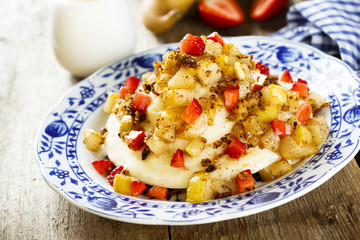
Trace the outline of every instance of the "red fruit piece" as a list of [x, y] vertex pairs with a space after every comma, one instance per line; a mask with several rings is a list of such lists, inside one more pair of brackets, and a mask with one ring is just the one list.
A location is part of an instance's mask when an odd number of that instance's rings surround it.
[[287, 83], [292, 83], [293, 81], [291, 76], [289, 72], [287, 72], [289, 71], [285, 69], [281, 78], [280, 81]]
[[286, 136], [291, 135], [292, 130], [292, 126], [289, 124], [281, 120], [275, 119], [273, 120], [271, 120], [270, 123], [275, 134], [276, 134], [281, 138]]
[[212, 33], [208, 36], [207, 37], [208, 40], [212, 40], [212, 41], [220, 43], [223, 47], [224, 44], [224, 41], [222, 37], [217, 33], [219, 32], [214, 32]]
[[274, 17], [283, 11], [287, 6], [288, 0], [254, 0], [251, 7], [250, 16], [252, 19], [261, 21], [270, 19], [270, 18]]
[[97, 160], [93, 162], [92, 163], [93, 166], [98, 173], [103, 175], [107, 174], [106, 175], [110, 173], [114, 166], [111, 160], [107, 160], [101, 159], [103, 160]]
[[173, 167], [181, 168], [185, 167], [184, 162], [183, 151], [180, 149], [178, 149], [174, 154], [170, 165]]
[[227, 111], [231, 111], [236, 108], [238, 102], [239, 96], [239, 87], [226, 87], [224, 94], [225, 100], [225, 106]]
[[224, 153], [228, 155], [229, 155], [230, 158], [238, 158], [242, 156], [246, 151], [246, 145], [239, 140], [240, 139], [234, 138], [233, 139], [229, 146], [225, 149]]
[[302, 103], [299, 107], [296, 113], [296, 117], [298, 122], [303, 123], [309, 120], [312, 112], [312, 108], [310, 104], [308, 103]]
[[252, 92], [254, 93], [261, 90], [264, 86], [262, 85], [255, 84], [253, 87]]
[[145, 144], [144, 140], [146, 136], [143, 131], [137, 131], [132, 130], [129, 134], [124, 137], [124, 139], [126, 143], [132, 150], [136, 151], [141, 149], [141, 148], [145, 146]]
[[245, 20], [245, 16], [242, 9], [238, 3], [234, 0], [201, 0], [198, 6], [198, 10], [202, 21], [210, 26], [220, 28], [228, 28], [237, 26], [241, 24]]
[[131, 190], [131, 196], [137, 196], [141, 194], [142, 194], [142, 193], [146, 188], [146, 184], [144, 182], [140, 181], [132, 181]]
[[239, 173], [236, 178], [236, 182], [239, 193], [244, 193], [255, 189], [255, 181], [252, 175], [251, 170], [247, 169]]
[[166, 199], [167, 196], [169, 192], [167, 188], [158, 186], [154, 186], [148, 190], [147, 195], [153, 197], [160, 199]]
[[137, 88], [141, 80], [135, 77], [129, 76], [131, 77], [128, 77], [124, 85], [124, 86], [121, 87], [119, 93], [119, 97], [120, 99], [124, 99], [126, 94], [133, 94]]
[[202, 112], [202, 108], [198, 101], [194, 98], [193, 99], [191, 103], [190, 103], [183, 113], [181, 117], [187, 124], [189, 124], [196, 120], [201, 114]]
[[259, 69], [261, 74], [267, 75], [269, 74], [269, 70], [268, 66], [265, 65], [259, 62], [257, 62], [255, 66], [258, 70]]
[[306, 84], [308, 84], [307, 81], [304, 80], [300, 78], [298, 78], [297, 82], [300, 83], [308, 85]]
[[120, 174], [122, 172], [123, 168], [123, 166], [119, 166], [119, 167], [114, 168], [111, 172], [108, 177], [108, 180], [111, 186], [113, 186], [114, 179], [116, 174]]
[[188, 33], [184, 37], [180, 42], [180, 51], [189, 55], [195, 56], [199, 56], [202, 55], [205, 50], [206, 45], [201, 37], [193, 35]]
[[137, 110], [144, 112], [146, 111], [148, 106], [150, 105], [151, 101], [151, 96], [147, 94], [140, 92], [136, 92], [135, 95], [133, 103], [133, 107]]
[[295, 83], [294, 83], [291, 90], [294, 91], [298, 92], [300, 96], [307, 97], [309, 94], [309, 87], [307, 86], [308, 85], [303, 83], [297, 82]]

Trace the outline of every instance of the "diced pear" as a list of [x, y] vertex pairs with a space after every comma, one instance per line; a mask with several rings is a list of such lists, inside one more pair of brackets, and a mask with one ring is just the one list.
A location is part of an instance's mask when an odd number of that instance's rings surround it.
[[236, 62], [234, 65], [235, 73], [237, 78], [241, 80], [245, 80], [246, 78], [245, 70], [243, 68], [240, 62]]
[[158, 137], [154, 134], [153, 133], [150, 137], [145, 140], [145, 143], [156, 156], [159, 156], [167, 150], [168, 146], [168, 144], [163, 141]]
[[235, 56], [241, 54], [241, 53], [237, 47], [232, 44], [227, 44], [225, 43], [222, 48], [223, 54], [231, 56]]
[[269, 105], [271, 106], [265, 106], [265, 108], [264, 110], [258, 109], [255, 113], [258, 117], [258, 121], [261, 122], [268, 122], [272, 120], [277, 118], [278, 114], [278, 106], [274, 105]]
[[83, 131], [83, 143], [84, 143], [86, 148], [91, 151], [94, 152], [95, 152], [99, 151], [101, 146], [104, 142], [104, 138], [101, 134], [94, 130], [90, 129], [87, 129]]
[[175, 89], [173, 90], [165, 91], [162, 97], [163, 106], [165, 109], [170, 108], [181, 107], [185, 107], [189, 105], [194, 97], [194, 91], [191, 89]]
[[307, 125], [309, 131], [310, 131], [312, 138], [312, 144], [314, 145], [318, 145], [323, 143], [326, 139], [330, 131], [330, 129], [324, 117], [322, 116], [317, 116], [312, 118], [307, 122]]
[[104, 110], [105, 112], [110, 114], [111, 112], [112, 114], [112, 110], [116, 103], [117, 98], [118, 100], [119, 94], [115, 93], [109, 93], [106, 101], [104, 105]]
[[171, 108], [173, 109], [168, 109], [162, 112], [162, 113], [156, 123], [154, 130], [154, 134], [159, 137], [167, 141], [171, 142], [175, 142], [176, 138], [175, 140], [176, 130], [178, 130], [179, 129], [183, 122], [181, 118], [181, 114], [183, 113], [184, 109], [182, 108]]
[[113, 186], [114, 191], [121, 194], [130, 196], [131, 194], [132, 178], [123, 174], [116, 174], [114, 179]]
[[120, 123], [120, 133], [121, 137], [122, 137], [128, 133], [133, 129], [133, 117], [130, 115], [124, 115], [121, 120]]
[[165, 53], [163, 57], [164, 73], [168, 74], [172, 76], [177, 72], [179, 68], [178, 63], [176, 59], [176, 52], [174, 51], [169, 51]]
[[287, 136], [282, 138], [281, 138], [280, 142], [279, 151], [282, 156], [287, 159], [291, 159], [304, 158], [311, 156], [319, 152], [318, 148], [312, 145], [304, 145], [302, 146], [297, 143], [295, 139], [291, 136]]
[[217, 64], [221, 69], [225, 68], [225, 66], [229, 64], [229, 57], [225, 55], [219, 55], [215, 57], [215, 61]]
[[222, 75], [221, 69], [220, 69], [216, 63], [209, 63], [211, 64], [205, 63], [206, 64], [202, 64], [196, 74], [196, 76], [203, 86], [210, 86], [214, 85], [221, 79]]
[[273, 163], [270, 168], [271, 168], [271, 172], [274, 177], [279, 177], [284, 175], [292, 171], [293, 169], [293, 167], [285, 160], [280, 160], [280, 161]]
[[269, 181], [273, 179], [274, 177], [271, 171], [271, 165], [269, 166], [264, 168], [259, 171], [260, 176], [262, 181]]
[[209, 125], [208, 126], [208, 121], [207, 117], [205, 113], [202, 113], [195, 121], [190, 124], [185, 126], [185, 130], [182, 132], [181, 136], [182, 138], [191, 139], [195, 138], [200, 136], [205, 132]]
[[277, 152], [279, 147], [280, 141], [280, 137], [276, 134], [274, 132], [271, 128], [270, 130], [266, 132], [264, 136], [262, 136], [260, 140], [261, 140], [262, 145], [266, 148], [274, 152]]
[[263, 88], [260, 90], [262, 94], [262, 99], [265, 105], [277, 105], [281, 106], [285, 104], [287, 102], [287, 98], [286, 94], [284, 90], [281, 86], [272, 84], [268, 86]]
[[178, 72], [168, 81], [168, 85], [169, 89], [184, 89], [195, 88], [197, 84], [196, 81], [197, 80], [193, 77], [195, 73], [195, 71], [187, 68], [180, 68]]
[[164, 128], [156, 126], [154, 130], [154, 134], [159, 137], [160, 137], [165, 140], [169, 142], [175, 142], [176, 139], [175, 138], [176, 133], [175, 128], [171, 128], [169, 125], [167, 128]]
[[206, 142], [206, 140], [202, 138], [196, 138], [190, 142], [185, 148], [185, 150], [189, 155], [193, 157], [197, 157], [203, 150], [205, 146]]
[[295, 129], [293, 133], [293, 137], [298, 144], [301, 145], [307, 145], [311, 143], [312, 139], [311, 133], [310, 132], [307, 128], [306, 126], [298, 124]]
[[207, 40], [205, 41], [206, 45], [205, 51], [211, 53], [213, 55], [218, 55], [222, 54], [222, 45], [219, 43], [211, 40]]
[[198, 203], [213, 199], [213, 190], [211, 184], [211, 179], [209, 173], [208, 173], [204, 171], [199, 171], [194, 173], [193, 173], [191, 177], [190, 178], [187, 189], [187, 197], [186, 201], [189, 202], [194, 203]]

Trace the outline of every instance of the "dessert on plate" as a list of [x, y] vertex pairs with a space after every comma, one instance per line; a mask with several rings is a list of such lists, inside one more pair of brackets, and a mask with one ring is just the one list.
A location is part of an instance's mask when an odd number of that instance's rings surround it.
[[271, 74], [267, 66], [253, 59], [252, 55], [247, 55], [240, 52], [238, 48], [230, 43], [225, 43], [222, 37], [216, 32], [206, 37], [188, 34], [181, 40], [179, 49], [166, 52], [161, 62], [154, 61], [154, 71], [144, 74], [141, 78], [129, 77], [117, 93], [109, 93], [104, 109], [109, 115], [106, 125], [100, 132], [88, 129], [83, 132], [85, 146], [94, 153], [103, 147], [109, 159], [94, 160], [93, 165], [98, 172], [107, 176], [115, 191], [122, 194], [136, 196], [143, 194], [165, 200], [169, 193], [168, 189], [186, 189], [186, 201], [191, 202], [201, 202], [251, 191], [255, 188], [255, 178], [267, 181], [280, 177], [292, 171], [295, 164], [319, 151], [318, 146], [324, 142], [329, 132], [329, 128], [323, 116], [316, 114], [324, 107], [329, 106], [325, 98], [310, 90], [306, 81], [302, 79], [294, 80], [286, 69], [280, 78]]

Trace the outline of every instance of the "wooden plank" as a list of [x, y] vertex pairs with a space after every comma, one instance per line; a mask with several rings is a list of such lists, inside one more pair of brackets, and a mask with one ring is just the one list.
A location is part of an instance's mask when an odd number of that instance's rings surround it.
[[346, 167], [325, 183], [311, 192], [291, 202], [268, 211], [238, 219], [209, 224], [183, 227], [171, 227], [171, 239], [190, 239], [189, 236], [194, 236], [194, 239], [210, 239], [215, 236], [218, 239], [357, 239], [360, 228], [360, 201], [359, 197], [360, 191], [360, 170], [353, 159]]
[[[312, 192], [283, 206], [258, 214], [238, 219], [209, 224], [189, 226], [150, 226], [125, 223], [102, 218], [84, 211], [72, 205], [48, 187], [42, 178], [34, 154], [34, 140], [38, 128], [44, 116], [56, 103], [66, 90], [78, 81], [63, 69], [57, 62], [52, 52], [50, 38], [50, 17], [51, 1], [43, 0], [25, 0], [21, 1], [8, 1], [0, 7], [0, 17], [0, 134], [0, 182], [0, 239], [181, 239], [278, 239], [282, 238], [301, 239], [356, 239], [360, 230], [359, 210], [360, 206], [359, 193], [360, 171], [354, 160], [327, 182]], [[147, 31], [141, 23], [139, 12], [140, 0], [128, 2], [135, 23], [137, 34], [137, 52], [165, 43], [179, 41], [188, 31], [197, 34], [209, 34], [213, 29], [201, 23], [194, 24], [198, 19], [193, 15], [188, 16], [167, 33], [157, 36]], [[247, 20], [244, 25], [232, 30], [222, 30], [223, 35], [267, 34], [278, 29], [284, 22], [285, 14], [272, 21], [260, 24]], [[243, 7], [248, 10], [249, 4]]]

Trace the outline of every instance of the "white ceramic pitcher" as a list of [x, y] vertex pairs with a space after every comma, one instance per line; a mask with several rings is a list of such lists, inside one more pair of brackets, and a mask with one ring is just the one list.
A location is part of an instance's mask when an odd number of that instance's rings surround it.
[[59, 63], [66, 69], [74, 75], [82, 78], [90, 75], [98, 69], [133, 53], [135, 46], [135, 31], [130, 14], [128, 9], [126, 0], [53, 0], [52, 37], [54, 52]]

